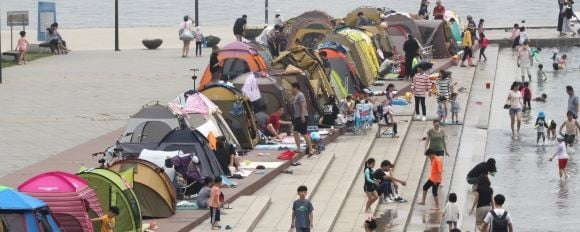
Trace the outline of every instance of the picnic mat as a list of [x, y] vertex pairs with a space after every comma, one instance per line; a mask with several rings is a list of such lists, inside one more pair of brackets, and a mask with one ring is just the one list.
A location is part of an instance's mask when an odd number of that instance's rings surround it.
[[[295, 144], [259, 144], [254, 147], [255, 150], [276, 150], [283, 149], [298, 150], [295, 148], [297, 148]], [[301, 144], [302, 149], [303, 148], [307, 148], [305, 144]]]
[[274, 169], [278, 167], [284, 163], [285, 162], [254, 162], [246, 160], [247, 161], [242, 162], [241, 164], [241, 168], [248, 169], [256, 169], [257, 166], [260, 165], [264, 166], [267, 169]]

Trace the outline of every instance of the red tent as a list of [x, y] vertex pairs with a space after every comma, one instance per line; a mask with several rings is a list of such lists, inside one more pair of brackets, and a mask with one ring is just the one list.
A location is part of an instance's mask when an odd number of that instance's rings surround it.
[[99, 201], [95, 192], [89, 187], [84, 179], [75, 175], [63, 172], [47, 172], [34, 177], [21, 184], [18, 188], [18, 190], [46, 202], [51, 210], [53, 215], [64, 231], [75, 231], [92, 232], [94, 228], [89, 218], [100, 216], [103, 214]]

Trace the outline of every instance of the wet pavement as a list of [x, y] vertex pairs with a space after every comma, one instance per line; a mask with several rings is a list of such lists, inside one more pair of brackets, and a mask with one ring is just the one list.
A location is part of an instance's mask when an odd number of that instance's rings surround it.
[[[540, 56], [540, 63], [543, 63], [550, 78], [546, 83], [537, 83], [536, 75], [537, 67], [533, 69], [533, 81], [531, 87], [534, 97], [544, 93], [548, 94], [547, 103], [532, 102], [532, 109], [530, 113], [525, 113], [519, 140], [511, 140], [508, 111], [503, 109], [511, 83], [515, 80], [520, 80], [519, 70], [516, 66], [516, 61], [510, 49], [504, 49], [500, 52], [490, 124], [486, 149], [486, 159], [491, 157], [497, 160], [498, 173], [491, 179], [495, 194], [500, 193], [505, 195], [507, 199], [504, 206], [510, 212], [516, 231], [578, 231], [580, 227], [580, 221], [576, 219], [580, 213], [580, 182], [579, 168], [580, 162], [578, 158], [580, 151], [575, 152], [568, 150], [569, 157], [568, 170], [570, 176], [569, 180], [559, 180], [557, 161], [549, 162], [548, 160], [556, 150], [555, 142], [551, 141], [545, 146], [536, 146], [536, 130], [533, 128], [538, 111], [545, 111], [548, 120], [552, 119], [556, 121], [559, 128], [565, 117], [568, 96], [565, 92], [565, 85], [571, 85], [577, 88], [576, 93], [580, 92], [580, 48], [571, 48], [566, 50], [561, 49], [560, 54], [567, 53], [569, 58], [567, 70], [554, 73], [551, 67], [551, 62], [552, 49], [544, 49]], [[574, 149], [578, 150], [580, 146], [576, 145]]]

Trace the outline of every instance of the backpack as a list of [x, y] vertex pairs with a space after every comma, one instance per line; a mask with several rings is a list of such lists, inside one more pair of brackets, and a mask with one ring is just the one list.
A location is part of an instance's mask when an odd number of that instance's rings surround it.
[[500, 216], [497, 215], [494, 210], [491, 210], [490, 212], [493, 217], [493, 220], [491, 226], [491, 232], [504, 232], [508, 231], [508, 222], [507, 218], [508, 212], [506, 211]]

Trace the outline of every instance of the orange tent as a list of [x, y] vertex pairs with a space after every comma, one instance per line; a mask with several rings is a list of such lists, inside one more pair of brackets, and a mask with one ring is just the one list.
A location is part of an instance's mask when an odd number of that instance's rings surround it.
[[[266, 72], [268, 66], [263, 57], [250, 45], [242, 42], [234, 41], [218, 51], [218, 59], [222, 68], [220, 73], [221, 79], [225, 81], [233, 79], [239, 75], [249, 72]], [[209, 83], [213, 82], [211, 73], [208, 65], [200, 81], [200, 89], [202, 89]]]

